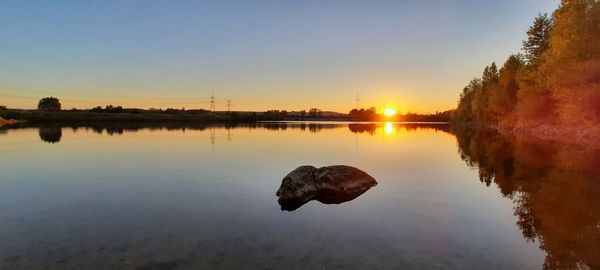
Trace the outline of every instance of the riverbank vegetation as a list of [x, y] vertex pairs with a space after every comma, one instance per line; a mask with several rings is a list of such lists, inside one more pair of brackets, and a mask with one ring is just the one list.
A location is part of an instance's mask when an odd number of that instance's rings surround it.
[[575, 1], [563, 0], [551, 16], [542, 13], [536, 18], [527, 33], [527, 38], [523, 43], [523, 53], [512, 55], [499, 67], [494, 63], [484, 68], [482, 76], [469, 82], [460, 95], [458, 107], [451, 117], [453, 122], [478, 124], [531, 133], [548, 138], [588, 139], [597, 137], [600, 131], [600, 2], [596, 0], [579, 0]]

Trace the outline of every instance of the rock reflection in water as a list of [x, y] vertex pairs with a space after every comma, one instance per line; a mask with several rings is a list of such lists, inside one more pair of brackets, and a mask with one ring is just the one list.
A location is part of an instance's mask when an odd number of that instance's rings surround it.
[[282, 210], [293, 211], [312, 200], [316, 200], [325, 204], [338, 204], [353, 200], [377, 184], [376, 180], [365, 172], [359, 169], [353, 167], [341, 165], [336, 165], [319, 168], [318, 169], [312, 166], [301, 166], [289, 173], [282, 181], [281, 185], [276, 194]]

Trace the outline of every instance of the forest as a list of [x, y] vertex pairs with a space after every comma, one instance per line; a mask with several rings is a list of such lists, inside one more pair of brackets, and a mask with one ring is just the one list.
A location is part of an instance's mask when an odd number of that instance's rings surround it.
[[510, 55], [500, 67], [493, 63], [483, 69], [482, 77], [472, 79], [462, 91], [457, 108], [452, 115], [452, 122], [482, 125], [512, 129], [527, 129], [542, 128], [544, 132], [553, 131], [578, 131], [588, 134], [600, 134], [600, 0], [563, 0], [556, 10], [551, 15], [540, 14], [535, 18], [527, 33], [527, 37], [522, 46], [522, 53]]

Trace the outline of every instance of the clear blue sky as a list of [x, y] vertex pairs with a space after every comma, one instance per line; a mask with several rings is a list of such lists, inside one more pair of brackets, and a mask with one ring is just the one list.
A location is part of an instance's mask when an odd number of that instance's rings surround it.
[[474, 76], [479, 76], [484, 66], [494, 61], [502, 63], [509, 54], [519, 52], [526, 31], [538, 12], [550, 12], [558, 6], [558, 0], [470, 1], [147, 1], [48, 1], [2, 0], [0, 4], [0, 103], [11, 107], [34, 108], [39, 97], [51, 95], [60, 97], [65, 107], [90, 107], [109, 104], [142, 107], [167, 107], [206, 108], [210, 91], [214, 90], [218, 102], [217, 109], [224, 109], [224, 100], [231, 99], [236, 110], [288, 109], [293, 110], [317, 107], [326, 110], [346, 111], [354, 107], [354, 95], [360, 91], [362, 106], [397, 106], [403, 111], [429, 112], [453, 108], [463, 86]]

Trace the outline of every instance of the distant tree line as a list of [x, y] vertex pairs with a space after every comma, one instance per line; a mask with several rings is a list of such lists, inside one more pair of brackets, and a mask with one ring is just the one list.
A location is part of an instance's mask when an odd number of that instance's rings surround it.
[[398, 121], [409, 122], [449, 122], [452, 111], [445, 111], [443, 112], [436, 112], [433, 114], [425, 114], [409, 113], [401, 115], [398, 115], [397, 119]]
[[348, 117], [350, 120], [357, 121], [393, 121], [416, 122], [448, 122], [450, 118], [452, 111], [437, 112], [433, 114], [422, 114], [412, 113], [400, 114], [392, 116], [386, 116], [377, 113], [377, 109], [375, 107], [371, 107], [367, 109], [362, 108], [360, 109], [353, 109], [349, 112]]
[[343, 118], [343, 114], [331, 112], [324, 112], [316, 108], [311, 108], [308, 112], [305, 110], [293, 112], [289, 112], [285, 110], [269, 110], [262, 112], [224, 111], [213, 111], [202, 109], [187, 109], [183, 108], [179, 109], [174, 108], [160, 109], [152, 108], [148, 109], [134, 108], [127, 108], [122, 106], [108, 105], [104, 107], [98, 106], [91, 109], [80, 109], [74, 108], [67, 110], [63, 110], [59, 99], [55, 97], [46, 97], [39, 100], [37, 111], [13, 109], [8, 109], [4, 106], [0, 107], [1, 115], [5, 117], [36, 122], [55, 121], [164, 121], [194, 121], [217, 122], [246, 122], [267, 121], [290, 120], [326, 119]]
[[[151, 109], [130, 108], [126, 108], [119, 106], [108, 105], [103, 108], [99, 106], [93, 108], [89, 110], [90, 112], [101, 113], [119, 113], [140, 114], [144, 113], [163, 114], [202, 114], [209, 113], [209, 110], [200, 109], [196, 109], [186, 110], [185, 108], [177, 109], [173, 108], [161, 109], [149, 108]], [[72, 109], [72, 111], [79, 111], [76, 109]]]
[[[269, 110], [262, 112], [236, 112], [232, 111], [222, 112], [217, 112], [201, 109], [177, 109], [173, 108], [161, 109], [149, 108], [151, 109], [131, 108], [126, 108], [121, 106], [107, 105], [104, 107], [98, 106], [91, 109], [79, 109], [75, 108], [61, 111], [61, 104], [59, 99], [54, 97], [47, 97], [40, 100], [38, 104], [38, 110], [41, 114], [34, 114], [25, 112], [21, 110], [12, 110], [12, 117], [19, 118], [30, 118], [27, 120], [32, 120], [39, 121], [44, 119], [53, 120], [81, 120], [86, 118], [91, 120], [106, 119], [144, 119], [153, 117], [166, 116], [173, 118], [184, 119], [188, 119], [191, 117], [208, 117], [212, 119], [216, 117], [221, 120], [246, 122], [250, 121], [279, 120], [339, 120], [366, 121], [396, 121], [419, 122], [448, 122], [450, 113], [448, 112], [437, 112], [434, 114], [422, 114], [408, 113], [403, 115], [385, 116], [377, 113], [375, 107], [356, 109], [351, 110], [347, 115], [329, 111], [323, 111], [317, 108], [312, 108], [307, 111], [306, 110], [291, 112], [284, 110]], [[0, 107], [0, 110], [7, 109], [4, 107]]]
[[308, 116], [314, 118], [318, 117], [322, 117], [323, 113], [322, 110], [315, 108], [311, 108], [308, 113]]
[[[134, 108], [126, 108], [121, 106], [107, 105], [104, 107], [98, 106], [91, 109], [81, 109], [73, 108], [67, 111], [74, 112], [110, 113], [113, 114], [208, 114], [212, 112], [204, 109], [187, 109], [183, 108], [179, 109], [174, 108], [160, 109], [152, 108], [148, 109]], [[40, 100], [38, 106], [38, 110], [43, 111], [61, 111], [61, 105], [59, 99], [54, 97], [47, 97]], [[282, 120], [289, 115], [289, 112], [285, 110], [268, 110], [261, 113], [251, 112], [250, 114], [256, 117], [267, 118], [270, 120]], [[317, 108], [311, 108], [308, 112], [305, 110], [300, 111], [299, 114], [302, 118], [319, 118], [324, 117], [323, 111]], [[220, 112], [231, 116], [235, 116], [239, 114], [239, 112], [229, 112]], [[3, 106], [0, 106], [0, 110], [7, 108]], [[297, 111], [294, 115], [298, 115]]]
[[376, 109], [375, 107], [371, 107], [367, 109], [362, 108], [360, 109], [352, 109], [349, 113], [348, 115], [351, 120], [360, 121], [375, 121], [379, 120], [380, 116], [376, 113]]
[[471, 80], [461, 93], [457, 109], [452, 116], [454, 122], [465, 122], [512, 127], [532, 127], [547, 124], [551, 125], [584, 128], [597, 128], [600, 123], [600, 0], [563, 0], [551, 16], [544, 14], [538, 15], [527, 32], [527, 38], [523, 43], [523, 54], [510, 55], [500, 69], [494, 63], [484, 68], [481, 77]]

